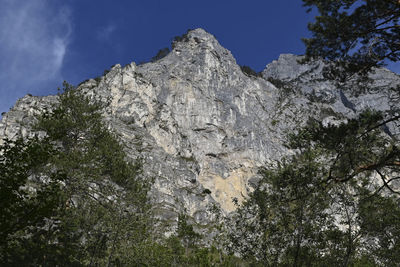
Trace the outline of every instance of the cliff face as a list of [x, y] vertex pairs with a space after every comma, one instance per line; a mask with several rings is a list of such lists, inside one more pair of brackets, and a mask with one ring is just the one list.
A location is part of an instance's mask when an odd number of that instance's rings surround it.
[[[133, 63], [123, 67], [116, 65], [104, 76], [95, 80], [91, 79], [79, 85], [78, 89], [91, 97], [105, 103], [104, 120], [122, 138], [129, 156], [133, 159], [140, 157], [144, 159], [144, 175], [156, 179], [150, 194], [160, 217], [167, 221], [175, 221], [178, 212], [187, 212], [198, 224], [207, 224], [212, 217], [209, 210], [215, 203], [227, 212], [235, 209], [232, 199], [244, 200], [257, 180], [257, 168], [269, 164], [289, 153], [284, 147], [286, 134], [301, 126], [310, 118], [322, 120], [326, 123], [333, 123], [350, 118], [366, 108], [394, 112], [399, 112], [400, 77], [385, 69], [378, 69], [369, 75], [372, 81], [364, 84], [355, 79], [339, 85], [324, 78], [323, 73], [324, 62], [318, 61], [302, 65], [297, 62], [300, 57], [287, 54], [280, 56], [278, 60], [269, 64], [259, 77], [250, 76], [242, 72], [231, 53], [220, 45], [212, 35], [200, 28], [189, 32], [173, 45], [173, 50], [165, 57], [155, 62], [138, 65]], [[5, 115], [0, 123], [0, 138], [31, 135], [30, 126], [34, 120], [34, 116], [58, 101], [55, 96], [39, 97], [25, 96]], [[399, 135], [399, 128], [388, 124], [385, 130], [391, 136]]]

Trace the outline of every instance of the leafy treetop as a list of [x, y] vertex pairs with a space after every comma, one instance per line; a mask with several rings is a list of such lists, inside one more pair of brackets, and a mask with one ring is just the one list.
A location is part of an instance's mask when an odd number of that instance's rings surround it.
[[357, 72], [361, 71], [366, 72], [372, 67], [382, 65], [387, 61], [391, 61], [395, 62], [400, 60], [400, 27], [399, 23], [400, 11], [400, 1], [395, 0], [303, 0], [305, 6], [311, 11], [313, 7], [317, 8], [320, 15], [316, 17], [315, 21], [307, 26], [312, 33], [312, 37], [303, 39], [306, 46], [306, 56], [309, 58], [319, 57], [336, 62], [348, 71]]

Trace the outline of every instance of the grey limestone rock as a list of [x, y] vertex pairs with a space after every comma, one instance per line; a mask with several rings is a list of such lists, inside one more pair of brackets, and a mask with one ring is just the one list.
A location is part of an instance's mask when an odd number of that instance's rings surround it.
[[[104, 119], [123, 141], [128, 155], [133, 159], [140, 157], [144, 159], [144, 175], [156, 179], [151, 191], [151, 197], [160, 218], [173, 224], [180, 212], [187, 212], [197, 224], [206, 225], [213, 217], [209, 210], [213, 205], [219, 205], [226, 214], [234, 210], [233, 197], [243, 202], [258, 180], [258, 168], [274, 162], [290, 152], [284, 146], [286, 134], [305, 124], [310, 117], [329, 123], [335, 123], [352, 117], [367, 108], [396, 113], [399, 108], [400, 77], [385, 69], [378, 69], [370, 75], [373, 81], [360, 94], [351, 89], [360, 86], [353, 81], [339, 85], [324, 78], [322, 72], [325, 62], [317, 61], [301, 65], [298, 61], [301, 57], [288, 54], [282, 55], [262, 72], [262, 77], [252, 77], [243, 73], [230, 52], [221, 46], [213, 36], [201, 29], [194, 29], [183, 36], [180, 41], [175, 41], [171, 52], [162, 59], [140, 65], [133, 63], [123, 67], [117, 64], [104, 76], [96, 80], [91, 79], [79, 85], [78, 89], [87, 95], [104, 103]], [[58, 101], [55, 96], [40, 97], [24, 96], [0, 121], [0, 138], [12, 138], [18, 135], [26, 136], [32, 134], [30, 127], [36, 115]], [[399, 134], [398, 127], [392, 124], [387, 127], [392, 134]]]

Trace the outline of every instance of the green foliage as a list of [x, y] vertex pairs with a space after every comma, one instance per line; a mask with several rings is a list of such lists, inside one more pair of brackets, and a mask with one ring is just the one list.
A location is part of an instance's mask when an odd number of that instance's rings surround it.
[[247, 201], [241, 206], [231, 222], [234, 228], [230, 237], [232, 251], [240, 253], [244, 258], [255, 259], [266, 266], [375, 266], [379, 263], [389, 267], [392, 262], [399, 262], [398, 256], [400, 220], [400, 209], [396, 190], [391, 183], [398, 179], [400, 154], [397, 141], [383, 136], [380, 126], [386, 122], [380, 113], [367, 111], [343, 124], [323, 126], [320, 122], [311, 121], [308, 126], [289, 137], [288, 146], [298, 152], [294, 155], [276, 163], [278, 164], [262, 170], [263, 179]]
[[324, 157], [328, 159], [329, 170], [326, 178], [326, 182], [344, 182], [356, 179], [363, 181], [362, 177], [367, 178], [374, 171], [384, 185], [377, 190], [381, 190], [384, 187], [390, 191], [394, 192], [390, 184], [399, 178], [393, 177], [389, 181], [387, 177], [392, 173], [399, 170], [400, 164], [400, 151], [398, 145], [398, 141], [384, 136], [380, 127], [387, 123], [398, 119], [398, 117], [392, 117], [385, 120], [381, 113], [368, 110], [360, 114], [359, 118], [347, 120], [349, 122], [338, 125], [333, 125], [323, 126], [321, 122], [310, 121], [308, 126], [299, 131], [299, 133], [291, 137], [289, 144], [289, 148], [300, 149], [310, 147], [322, 150]]
[[[258, 187], [244, 204], [233, 219], [234, 230], [230, 236], [231, 250], [239, 253], [246, 258], [254, 259], [266, 266], [387, 266], [396, 265], [399, 261], [399, 246], [398, 235], [400, 210], [398, 197], [400, 193], [394, 184], [400, 179], [400, 150], [396, 137], [384, 135], [381, 127], [399, 120], [400, 116], [385, 116], [381, 113], [373, 111], [364, 111], [359, 117], [337, 125], [324, 126], [321, 122], [310, 120], [307, 126], [290, 135], [286, 146], [297, 153], [262, 171], [263, 178]], [[400, 2], [392, 0], [379, 1], [351, 0], [332, 1], [303, 0], [305, 6], [317, 8], [320, 14], [314, 23], [308, 24], [313, 36], [304, 40], [306, 47], [306, 60], [313, 58], [321, 58], [333, 61], [323, 72], [325, 77], [342, 82], [356, 73], [364, 74], [373, 67], [381, 65], [385, 60], [398, 61], [400, 57], [400, 48], [398, 44], [400, 33], [398, 22], [400, 15]], [[274, 85], [281, 88], [286, 86], [279, 81], [271, 80]]]
[[[2, 217], [2, 230], [1, 234], [5, 241], [1, 246], [3, 256], [1, 263], [7, 265], [65, 265], [70, 266], [123, 264], [130, 252], [139, 249], [149, 236], [150, 219], [148, 215], [147, 194], [149, 183], [139, 177], [141, 166], [140, 161], [129, 163], [116, 135], [110, 132], [101, 120], [101, 105], [85, 97], [65, 82], [63, 94], [59, 94], [59, 104], [39, 118], [35, 129], [46, 133], [46, 139], [17, 140], [14, 144], [7, 140], [2, 149], [3, 153], [0, 159], [1, 165], [1, 197], [8, 198], [1, 202]], [[29, 188], [34, 188], [36, 193], [29, 193]]]
[[365, 244], [367, 249], [364, 254], [366, 258], [373, 259], [385, 266], [389, 266], [396, 262], [400, 262], [400, 207], [398, 198], [390, 197], [385, 197], [377, 195], [374, 195], [359, 203], [359, 218], [363, 236], [368, 240]]
[[155, 62], [163, 58], [168, 55], [170, 51], [168, 47], [162, 49], [160, 49], [155, 56], [151, 58], [151, 62]]
[[164, 244], [154, 243], [148, 248], [146, 255], [150, 251], [156, 254], [151, 255], [151, 259], [141, 261], [145, 262], [151, 266], [197, 266], [201, 267], [216, 266], [251, 266], [251, 265], [237, 257], [223, 253], [222, 251], [214, 247], [207, 248], [209, 247], [193, 246], [190, 250], [186, 249], [182, 246], [181, 241], [176, 235], [167, 239]]
[[320, 15], [316, 17], [315, 22], [309, 24], [308, 28], [312, 33], [312, 38], [302, 39], [306, 45], [306, 55], [309, 57], [321, 57], [332, 61], [336, 61], [349, 72], [367, 71], [372, 67], [382, 64], [384, 60], [396, 61], [400, 60], [400, 48], [398, 41], [400, 38], [400, 27], [399, 23], [400, 11], [400, 3], [395, 0], [347, 0], [333, 1], [311, 0], [303, 0], [305, 6], [312, 8], [316, 7]]
[[100, 83], [102, 78], [100, 76], [93, 79], [97, 82], [98, 85]]
[[147, 199], [148, 183], [142, 180], [138, 176], [141, 166], [139, 161], [134, 164], [127, 162], [123, 149], [116, 136], [108, 130], [101, 120], [101, 105], [83, 96], [67, 84], [64, 84], [64, 93], [59, 95], [59, 105], [51, 112], [45, 114], [40, 118], [36, 128], [45, 131], [50, 139], [60, 148], [61, 152], [52, 162], [53, 166], [62, 171], [67, 177], [65, 190], [72, 206], [64, 220], [70, 225], [76, 225], [72, 235], [79, 235], [81, 250], [80, 261], [84, 264], [105, 264], [119, 259], [120, 250], [124, 250], [145, 239], [147, 234]]
[[186, 248], [194, 247], [196, 243], [197, 240], [201, 238], [200, 234], [196, 233], [193, 228], [193, 225], [189, 224], [188, 223], [188, 218], [186, 214], [180, 214], [178, 217], [178, 223], [177, 236], [182, 241]]
[[142, 254], [130, 258], [129, 266], [140, 266], [144, 265], [149, 266], [197, 266], [201, 267], [216, 266], [244, 266], [255, 266], [232, 255], [228, 255], [213, 246], [209, 247], [204, 247], [196, 245], [186, 249], [182, 244], [181, 239], [177, 236], [173, 236], [163, 241], [163, 243], [148, 243], [146, 247], [142, 250]]
[[185, 34], [184, 34], [180, 36], [175, 36], [173, 39], [172, 44], [172, 48], [175, 48], [176, 44], [176, 43], [181, 42], [187, 42], [189, 41], [188, 34], [192, 29], [188, 29]]
[[324, 198], [327, 193], [324, 189], [320, 192], [315, 190], [315, 185], [319, 183], [319, 177], [323, 176], [325, 171], [322, 164], [315, 160], [319, 155], [313, 151], [309, 151], [294, 157], [289, 161], [283, 161], [275, 168], [263, 170], [263, 178], [258, 187], [251, 195], [250, 199], [240, 208], [237, 216], [234, 220], [235, 228], [237, 232], [231, 236], [234, 251], [237, 251], [246, 258], [255, 258], [267, 266], [285, 265], [302, 266], [308, 266], [319, 259], [318, 252], [323, 246], [325, 232], [321, 229], [332, 229], [331, 219], [325, 211], [329, 205], [329, 201]]
[[247, 266], [243, 261], [214, 247], [207, 248], [199, 245], [201, 236], [188, 221], [188, 217], [183, 214], [179, 215], [177, 234], [167, 239], [152, 236], [153, 221], [149, 215], [150, 207], [147, 202], [149, 183], [139, 178], [141, 167], [140, 161], [133, 163], [128, 162], [116, 135], [109, 131], [101, 118], [102, 105], [86, 97], [69, 85], [65, 83], [57, 105], [39, 117], [35, 129], [46, 134], [46, 138], [19, 139], [15, 141], [6, 140], [0, 148], [1, 197], [0, 208], [1, 239], [0, 246], [0, 265], [6, 266]]
[[[43, 247], [47, 245], [49, 241], [45, 229], [50, 227], [51, 221], [57, 219], [57, 216], [62, 209], [63, 203], [65, 199], [62, 189], [62, 183], [65, 177], [61, 172], [51, 170], [46, 167], [47, 163], [50, 158], [57, 154], [57, 151], [53, 148], [48, 139], [39, 140], [37, 137], [24, 140], [20, 138], [14, 141], [6, 140], [0, 148], [0, 258], [1, 265], [25, 264], [29, 262], [32, 264], [40, 264], [45, 262], [45, 251], [37, 252], [35, 260], [30, 257], [32, 247]], [[47, 247], [46, 252], [50, 252], [53, 248]]]
[[262, 76], [261, 72], [258, 72], [258, 73], [251, 68], [251, 67], [244, 65], [239, 67], [241, 68], [241, 69], [243, 73], [250, 77], [262, 77]]
[[270, 77], [267, 80], [272, 83], [275, 87], [283, 89], [286, 85], [287, 87], [287, 83], [281, 80]]
[[206, 189], [204, 189], [202, 193], [205, 194], [211, 194], [212, 193], [211, 190], [210, 191], [207, 187]]
[[[273, 84], [276, 88], [280, 89], [279, 92], [279, 102], [281, 102], [286, 99], [289, 95], [293, 93], [294, 91], [293, 85], [289, 82], [284, 81], [270, 77], [267, 80]], [[261, 73], [260, 74], [261, 76]]]
[[[103, 124], [101, 120], [101, 104], [97, 103], [91, 103], [89, 99], [82, 96], [69, 85], [65, 84], [64, 93], [59, 95], [60, 104], [54, 110], [43, 115], [36, 126], [36, 130], [41, 130], [46, 132], [49, 139], [59, 145], [63, 153], [56, 160], [55, 164], [69, 172], [73, 175], [79, 175], [86, 174], [85, 180], [92, 182], [108, 177], [112, 181], [122, 186], [140, 186], [140, 181], [135, 178], [140, 169], [140, 161], [133, 165], [126, 163], [123, 149], [117, 138]], [[70, 170], [75, 170], [73, 174]]]

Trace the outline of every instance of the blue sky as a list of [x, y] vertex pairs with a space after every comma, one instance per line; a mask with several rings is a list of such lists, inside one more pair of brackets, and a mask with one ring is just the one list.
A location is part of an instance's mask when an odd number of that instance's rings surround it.
[[[259, 71], [282, 53], [304, 54], [304, 46], [299, 38], [308, 36], [307, 23], [313, 19], [313, 14], [307, 14], [301, 0], [282, 0], [278, 1], [254, 0], [205, 0], [199, 1], [177, 0], [164, 1], [158, 0], [121, 0], [117, 1], [97, 0], [0, 0], [0, 112], [8, 111], [17, 99], [28, 93], [35, 95], [55, 94], [64, 79], [74, 85], [89, 78], [97, 77], [116, 63], [124, 65], [133, 61], [137, 63], [147, 61], [156, 54], [159, 49], [169, 47], [174, 36], [183, 34], [190, 28], [203, 28], [217, 37], [220, 43], [232, 52], [239, 64], [248, 65]], [[400, 72], [399, 64], [390, 66], [392, 70]]]

